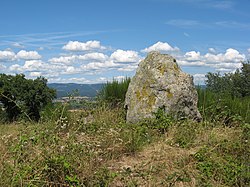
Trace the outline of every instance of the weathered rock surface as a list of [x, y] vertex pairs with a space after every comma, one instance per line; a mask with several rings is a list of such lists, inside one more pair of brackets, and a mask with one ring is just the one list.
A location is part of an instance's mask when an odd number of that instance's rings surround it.
[[153, 118], [155, 113], [159, 108], [163, 108], [165, 112], [177, 118], [188, 118], [196, 120], [201, 120], [201, 116], [198, 110], [197, 106], [198, 98], [196, 90], [194, 85], [192, 76], [182, 72], [175, 59], [167, 54], [161, 54], [155, 51], [149, 53], [147, 57], [142, 61], [140, 63], [135, 76], [131, 80], [126, 96], [125, 102], [125, 106], [127, 110], [127, 117], [126, 115], [127, 122], [135, 123], [143, 119], [148, 118]]

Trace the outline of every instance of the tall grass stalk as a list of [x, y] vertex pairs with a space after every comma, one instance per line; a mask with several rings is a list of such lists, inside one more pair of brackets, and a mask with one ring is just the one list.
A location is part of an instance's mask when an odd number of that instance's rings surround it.
[[115, 79], [111, 82], [107, 82], [107, 83], [100, 92], [99, 95], [99, 99], [103, 101], [105, 101], [112, 104], [116, 105], [125, 101], [125, 96], [130, 82], [130, 78], [127, 78], [127, 77], [121, 81], [115, 80]]
[[209, 91], [209, 90], [198, 87], [197, 89], [198, 95], [198, 107], [200, 110], [202, 114], [205, 121], [208, 120], [214, 119], [216, 116], [220, 116], [224, 115], [230, 117], [239, 117], [244, 121], [249, 123], [250, 121], [250, 108], [249, 110], [250, 104], [250, 97], [246, 97], [236, 98], [237, 97], [232, 98], [232, 96], [228, 94], [220, 94]]

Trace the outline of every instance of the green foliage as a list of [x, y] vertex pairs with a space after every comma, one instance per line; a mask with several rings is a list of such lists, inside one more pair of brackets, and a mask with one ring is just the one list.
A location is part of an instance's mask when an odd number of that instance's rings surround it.
[[172, 117], [167, 114], [166, 113], [164, 108], [159, 108], [155, 114], [154, 112], [155, 117], [155, 121], [154, 119], [152, 127], [156, 129], [161, 133], [164, 134], [173, 123], [173, 121], [174, 121]]
[[207, 79], [206, 82], [207, 89], [215, 93], [219, 93], [225, 95], [229, 95], [233, 98], [238, 97], [243, 97], [250, 96], [250, 65], [249, 61], [246, 63], [242, 63], [242, 67], [241, 70], [237, 69], [235, 73], [229, 73], [222, 76], [220, 73], [208, 73], [206, 76]]
[[26, 77], [22, 74], [18, 74], [15, 76], [10, 75], [0, 74], [0, 100], [3, 104], [7, 115], [8, 120], [12, 121], [16, 120], [20, 117], [24, 117], [33, 120], [38, 121], [40, 118], [40, 112], [42, 108], [52, 101], [55, 96], [55, 91], [47, 87], [47, 81], [44, 77], [39, 77], [34, 80], [24, 78]]
[[237, 97], [233, 98], [229, 95], [227, 95], [219, 93], [215, 93], [208, 89], [203, 89], [198, 87], [197, 89], [198, 95], [198, 107], [205, 121], [216, 122], [218, 122], [228, 126], [231, 126], [239, 124], [243, 121], [250, 122], [250, 97], [237, 98]]
[[217, 144], [216, 147], [205, 147], [201, 149], [194, 155], [197, 162], [197, 168], [200, 172], [200, 184], [211, 184], [212, 181], [216, 181], [220, 183], [225, 184], [229, 186], [240, 186], [249, 185], [250, 175], [248, 168], [248, 163], [243, 161], [242, 158], [243, 156], [247, 160], [246, 156], [249, 155], [249, 151], [244, 149], [247, 147], [239, 145], [239, 142], [233, 142], [235, 143], [225, 141]]
[[176, 145], [183, 148], [187, 148], [191, 147], [195, 140], [196, 140], [198, 132], [199, 132], [199, 124], [195, 123], [191, 121], [187, 121], [177, 124], [176, 131], [175, 131], [173, 140], [175, 144]]
[[114, 80], [111, 82], [107, 82], [107, 84], [103, 87], [98, 96], [100, 100], [107, 102], [113, 105], [114, 106], [125, 101], [125, 96], [130, 82], [130, 78], [126, 78], [119, 82], [118, 80]]

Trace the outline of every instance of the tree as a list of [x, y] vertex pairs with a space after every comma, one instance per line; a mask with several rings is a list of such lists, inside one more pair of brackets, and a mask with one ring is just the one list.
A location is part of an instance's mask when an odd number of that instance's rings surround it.
[[242, 95], [245, 96], [250, 96], [250, 61], [249, 59], [247, 63], [243, 63], [243, 65], [241, 69], [242, 83]]
[[25, 78], [25, 75], [21, 74], [18, 74], [14, 76], [4, 74], [0, 74], [0, 101], [3, 105], [7, 115], [7, 118], [11, 121], [17, 120], [21, 115], [24, 115], [31, 120], [38, 121], [40, 118], [40, 112], [43, 107], [52, 102], [52, 99], [55, 98], [56, 94], [55, 90], [51, 89], [47, 86], [47, 81], [44, 77], [39, 77], [34, 80]]
[[230, 94], [231, 92], [232, 84], [233, 84], [232, 82], [229, 74], [225, 74], [223, 77], [220, 73], [214, 73], [209, 72], [206, 76], [206, 83], [207, 89], [208, 89], [213, 92], [217, 93]]
[[229, 73], [222, 75], [219, 74], [221, 73], [213, 73], [209, 72], [206, 76], [207, 79], [206, 82], [207, 89], [213, 91], [211, 92], [226, 94], [230, 95], [234, 98], [235, 97], [243, 97], [250, 96], [250, 63], [249, 61], [246, 63], [242, 63], [242, 65], [241, 69], [237, 69], [234, 73]]

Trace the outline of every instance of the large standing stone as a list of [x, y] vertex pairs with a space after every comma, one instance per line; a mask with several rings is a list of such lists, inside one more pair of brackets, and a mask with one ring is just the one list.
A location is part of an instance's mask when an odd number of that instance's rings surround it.
[[148, 118], [153, 118], [155, 113], [159, 108], [163, 108], [167, 114], [173, 115], [176, 118], [180, 118], [185, 117], [197, 120], [201, 120], [201, 116], [197, 108], [197, 103], [198, 99], [196, 90], [194, 85], [192, 76], [182, 72], [175, 59], [167, 54], [161, 54], [155, 51], [149, 53], [147, 57], [142, 61], [140, 63], [135, 76], [132, 79], [128, 88], [125, 101], [125, 106], [127, 110], [127, 117], [126, 115], [127, 122], [135, 123], [143, 119]]

